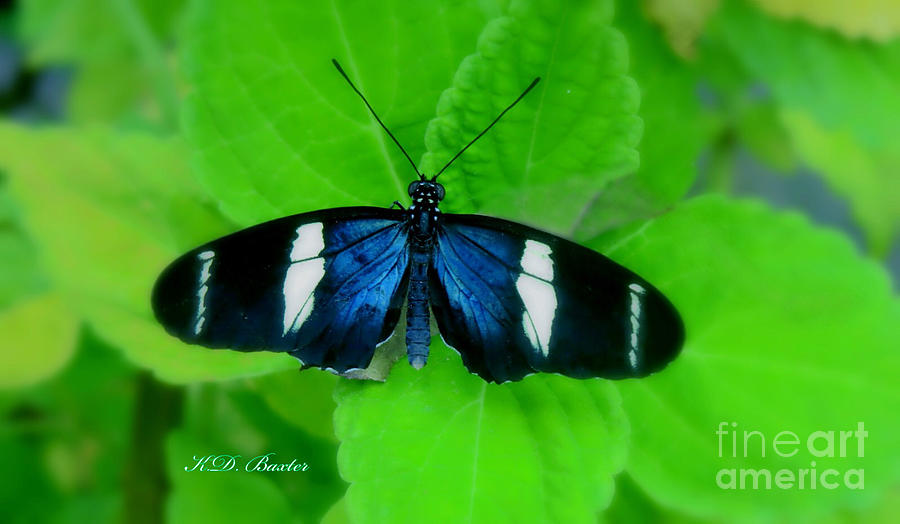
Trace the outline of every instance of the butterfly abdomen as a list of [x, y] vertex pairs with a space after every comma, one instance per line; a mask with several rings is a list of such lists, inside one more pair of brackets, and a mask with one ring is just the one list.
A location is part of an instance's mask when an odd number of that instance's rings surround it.
[[410, 276], [408, 296], [406, 341], [407, 347], [407, 354], [410, 365], [417, 369], [421, 369], [427, 361], [430, 339], [429, 296], [427, 276], [432, 246], [431, 242], [420, 242], [412, 241], [410, 245]]

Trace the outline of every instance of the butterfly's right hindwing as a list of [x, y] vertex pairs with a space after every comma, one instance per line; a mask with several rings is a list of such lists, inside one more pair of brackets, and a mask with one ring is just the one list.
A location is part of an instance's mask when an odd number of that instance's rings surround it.
[[167, 331], [187, 342], [214, 348], [227, 348], [245, 351], [265, 350], [290, 352], [306, 365], [333, 369], [339, 372], [367, 366], [378, 344], [389, 338], [399, 318], [407, 286], [408, 259], [407, 230], [400, 211], [377, 208], [360, 207], [325, 210], [278, 219], [229, 235], [193, 250], [172, 263], [159, 278], [153, 292], [153, 310]]

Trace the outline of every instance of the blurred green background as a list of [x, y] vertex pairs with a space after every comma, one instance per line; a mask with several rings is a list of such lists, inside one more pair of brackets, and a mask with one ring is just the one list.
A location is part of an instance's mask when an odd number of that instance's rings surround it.
[[[568, 0], [419, 0], [373, 4], [341, 0], [321, 4], [283, 0], [19, 0], [0, 3], [0, 492], [0, 522], [570, 522], [895, 521], [900, 519], [900, 304], [896, 292], [900, 265], [900, 4], [893, 1], [848, 2], [800, 0]], [[179, 253], [227, 232], [287, 214], [343, 205], [389, 205], [413, 178], [406, 163], [329, 64], [337, 57], [424, 171], [432, 173], [538, 74], [544, 82], [442, 177], [448, 191], [445, 211], [501, 215], [576, 239], [644, 275], [671, 298], [685, 318], [688, 336], [683, 354], [663, 372], [646, 379], [614, 382], [534, 375], [516, 384], [488, 385], [466, 371], [456, 355], [435, 338], [428, 367], [417, 373], [401, 361], [384, 383], [348, 381], [314, 369], [298, 374], [296, 361], [283, 355], [231, 353], [186, 346], [166, 335], [151, 317], [148, 296], [157, 273]], [[723, 488], [722, 471], [810, 469], [863, 472], [864, 485]], [[306, 462], [306, 472], [186, 471], [206, 455], [240, 455], [239, 463], [268, 452], [275, 462]], [[856, 430], [862, 422], [867, 432], [863, 454], [851, 439], [846, 456], [818, 457], [805, 444], [807, 435]], [[797, 454], [781, 457], [770, 443], [785, 430], [804, 440]], [[756, 430], [769, 444], [732, 452], [730, 437]]]

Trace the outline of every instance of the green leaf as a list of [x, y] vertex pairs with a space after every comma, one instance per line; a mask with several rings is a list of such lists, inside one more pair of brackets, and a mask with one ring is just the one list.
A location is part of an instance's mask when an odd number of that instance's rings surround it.
[[[705, 41], [697, 66], [698, 74], [705, 89], [704, 97], [712, 110], [705, 114], [711, 121], [711, 136], [707, 137], [707, 146], [710, 150], [708, 160], [709, 172], [718, 169], [717, 163], [729, 171], [733, 170], [735, 154], [744, 147], [761, 162], [771, 169], [785, 175], [790, 174], [798, 168], [798, 160], [789, 136], [778, 116], [779, 106], [749, 75], [729, 50], [715, 42]], [[707, 186], [716, 178], [708, 175], [705, 181]], [[726, 162], [718, 162], [723, 157], [727, 158]], [[734, 178], [730, 172], [726, 178]]]
[[218, 352], [181, 343], [164, 332], [151, 315], [149, 300], [151, 287], [162, 268], [187, 248], [220, 235], [231, 229], [206, 201], [189, 176], [182, 142], [143, 134], [115, 135], [101, 128], [29, 130], [8, 124], [0, 126], [0, 162], [10, 175], [12, 190], [24, 206], [26, 223], [42, 247], [47, 269], [75, 311], [84, 316], [105, 339], [120, 347], [132, 361], [150, 369], [167, 381], [186, 381], [237, 377], [296, 367], [296, 361], [287, 355]]
[[321, 524], [349, 524], [352, 522], [347, 512], [346, 503], [346, 499], [342, 498], [330, 508], [328, 512], [324, 516], [321, 521]]
[[0, 331], [3, 335], [0, 341], [0, 388], [20, 388], [33, 385], [49, 378], [56, 374], [69, 362], [76, 345], [79, 323], [58, 295], [50, 294], [30, 299], [0, 313]]
[[644, 120], [644, 133], [638, 148], [640, 155], [640, 166], [628, 175], [614, 181], [604, 189], [577, 225], [575, 236], [583, 238], [591, 237], [603, 231], [637, 219], [645, 219], [662, 211], [684, 196], [696, 177], [696, 161], [708, 132], [708, 124], [702, 114], [695, 91], [697, 79], [692, 69], [672, 53], [657, 29], [651, 26], [642, 14], [638, 2], [618, 2], [615, 24], [624, 34], [629, 44], [631, 73], [640, 87], [641, 105], [638, 115]]
[[[301, 431], [270, 408], [268, 404], [255, 393], [242, 390], [231, 390], [228, 399], [239, 409], [241, 414], [264, 438], [264, 447], [259, 454], [271, 453], [271, 463], [289, 463], [293, 460], [309, 465], [306, 471], [261, 473], [274, 477], [280, 488], [290, 496], [291, 505], [297, 513], [307, 516], [310, 521], [318, 521], [327, 511], [346, 491], [346, 484], [339, 476], [336, 461], [338, 448], [333, 435], [326, 440], [316, 435], [331, 430], [331, 420], [323, 421], [325, 426], [312, 432]], [[295, 412], [314, 412], [317, 408], [303, 399], [294, 399], [303, 403], [295, 403]], [[313, 370], [311, 374], [324, 374], [328, 372]]]
[[[29, 52], [29, 61], [38, 66], [67, 64], [76, 66], [76, 79], [72, 89], [70, 112], [78, 121], [108, 121], [117, 119], [125, 112], [144, 112], [175, 125], [177, 99], [170, 66], [166, 63], [163, 49], [172, 37], [185, 0], [26, 0], [20, 3], [19, 32]], [[153, 108], [136, 107], [149, 101]]]
[[0, 312], [20, 299], [45, 290], [49, 285], [46, 276], [39, 265], [36, 247], [22, 227], [19, 209], [7, 188], [5, 178], [0, 173]]
[[761, 162], [771, 169], [786, 175], [798, 169], [798, 160], [786, 130], [778, 117], [779, 105], [760, 83], [754, 79], [730, 49], [714, 39], [706, 38], [701, 43], [701, 49], [696, 66], [698, 81], [698, 97], [703, 99], [713, 128], [707, 140], [710, 151], [707, 160], [707, 175], [703, 181], [703, 189], [729, 189], [734, 176], [735, 158], [741, 149], [746, 148]]
[[407, 365], [397, 365], [386, 384], [341, 381], [337, 391], [336, 432], [342, 443], [337, 461], [343, 478], [352, 483], [346, 495], [346, 510], [354, 522], [424, 522], [438, 516], [447, 522], [526, 522], [530, 521], [591, 522], [612, 496], [612, 475], [620, 469], [625, 457], [627, 426], [613, 387], [601, 380], [579, 381], [557, 376], [533, 376], [515, 384], [493, 385], [465, 372], [457, 355], [434, 339], [429, 364], [419, 372]]
[[839, 515], [843, 518], [835, 518], [835, 524], [865, 524], [875, 522], [889, 522], [897, 518], [900, 513], [900, 487], [895, 487], [889, 491], [879, 503], [860, 512]]
[[[257, 482], [257, 489], [267, 490], [274, 486], [279, 499], [286, 496], [292, 513], [302, 515], [310, 522], [316, 522], [342, 495], [347, 486], [340, 480], [335, 462], [337, 447], [333, 441], [312, 437], [277, 415], [258, 394], [243, 387], [242, 381], [189, 386], [182, 427], [169, 442], [167, 460], [168, 476], [173, 482], [181, 504], [190, 515], [200, 511], [207, 499], [226, 487], [209, 481], [210, 475], [260, 477], [268, 488]], [[210, 455], [224, 454], [237, 455], [234, 471], [218, 472], [188, 471], [197, 463], [195, 458]], [[269, 462], [274, 464], [289, 463], [293, 460], [309, 465], [307, 471], [253, 471], [253, 458], [271, 453]], [[239, 508], [250, 507], [255, 503], [255, 492], [229, 491], [230, 504]], [[301, 414], [306, 411], [306, 399], [295, 399], [295, 413]], [[193, 500], [192, 492], [200, 492], [201, 500]], [[312, 370], [309, 374], [323, 373]], [[248, 463], [252, 471], [246, 470]]]
[[[656, 524], [660, 523], [671, 524], [687, 523], [694, 524], [702, 524], [707, 521], [693, 517], [686, 517], [667, 508], [662, 508], [641, 489], [628, 474], [624, 472], [616, 477], [615, 490], [615, 495], [607, 510], [603, 512], [599, 520], [601, 524], [615, 524], [619, 523], [640, 524]], [[710, 521], [711, 524], [716, 521]]]
[[863, 146], [847, 132], [828, 132], [802, 112], [783, 110], [780, 116], [798, 153], [808, 165], [815, 169], [837, 193], [845, 197], [849, 201], [854, 217], [865, 233], [872, 252], [878, 256], [886, 256], [900, 228], [900, 166], [900, 154], [894, 146], [879, 149]]
[[[632, 426], [633, 447], [626, 470], [647, 493], [662, 504], [688, 514], [726, 518], [810, 516], [839, 508], [858, 507], [872, 501], [900, 477], [900, 420], [900, 388], [896, 379], [900, 356], [900, 308], [884, 269], [859, 255], [845, 236], [815, 228], [797, 214], [774, 213], [758, 203], [739, 203], [716, 197], [696, 198], [659, 219], [612, 234], [594, 246], [645, 277], [667, 294], [684, 317], [688, 338], [682, 355], [662, 372], [646, 379], [620, 382], [619, 386]], [[865, 468], [865, 490], [797, 489], [757, 489], [719, 489], [716, 473], [727, 468], [790, 469], [797, 476], [815, 460], [818, 471]], [[780, 457], [770, 444], [780, 431], [794, 431], [803, 441], [816, 431], [856, 430], [861, 421], [869, 434], [862, 456], [857, 456], [856, 440], [851, 440], [848, 457], [818, 458], [802, 446], [794, 457]], [[739, 458], [732, 458], [731, 433], [724, 436], [723, 457], [718, 456], [717, 429], [736, 421]], [[752, 439], [745, 459], [742, 445], [743, 431], [760, 431], [769, 444], [763, 459], [757, 436]]]
[[480, 35], [477, 52], [464, 60], [455, 75], [452, 88], [444, 92], [438, 106], [438, 115], [429, 125], [425, 138], [428, 151], [423, 162], [425, 172], [434, 173], [519, 95], [535, 76], [541, 76], [541, 83], [495, 127], [453, 164], [440, 180], [452, 189], [446, 203], [447, 208], [457, 212], [481, 211], [514, 219], [541, 217], [540, 227], [554, 231], [567, 231], [596, 195], [610, 182], [637, 168], [638, 158], [635, 148], [641, 134], [641, 121], [636, 115], [640, 97], [634, 81], [626, 75], [628, 62], [626, 41], [611, 25], [613, 4], [607, 0], [569, 2], [513, 1], [506, 16], [491, 21]]
[[[36, 386], [4, 393], [2, 410], [3, 430], [0, 436], [0, 461], [7, 467], [19, 471], [15, 479], [0, 483], [0, 497], [17, 504], [5, 504], [0, 513], [0, 521], [14, 523], [39, 522], [115, 522], [122, 514], [122, 467], [128, 463], [129, 429], [134, 407], [133, 370], [124, 364], [119, 353], [99, 343], [89, 330], [82, 330], [77, 351], [62, 373]], [[93, 509], [88, 515], [86, 507]]]
[[4, 500], [16, 502], [0, 505], [0, 518], [4, 523], [19, 524], [26, 524], [34, 522], [50, 522], [62, 498], [57, 487], [44, 468], [34, 467], [43, 460], [42, 448], [37, 448], [31, 440], [4, 430], [0, 435], [0, 460], [7, 469], [19, 471], [15, 478], [0, 483], [0, 495]]
[[[332, 397], [338, 377], [330, 373], [318, 370], [313, 370], [299, 374], [294, 370], [249, 379], [249, 386], [263, 398], [268, 406], [285, 420], [311, 434], [331, 440], [335, 439], [332, 421], [334, 409], [336, 405]], [[298, 405], [303, 407], [298, 410]]]
[[736, 123], [736, 131], [742, 143], [761, 161], [771, 168], [782, 174], [790, 174], [798, 168], [798, 154], [795, 150], [788, 132], [783, 122], [779, 117], [778, 107], [770, 100], [761, 101], [757, 100], [753, 101], [744, 100], [739, 109]]
[[87, 123], [96, 122], [111, 122], [126, 125], [142, 118], [158, 119], [160, 110], [149, 97], [147, 92], [148, 80], [145, 74], [134, 74], [135, 65], [132, 58], [111, 59], [102, 63], [86, 65], [77, 70], [66, 99], [66, 115], [71, 121]]
[[778, 103], [787, 109], [806, 111], [827, 130], [848, 130], [864, 145], [883, 149], [892, 145], [895, 137], [900, 136], [900, 121], [895, 117], [900, 111], [900, 39], [882, 47], [857, 41], [852, 43], [799, 22], [787, 22], [774, 19], [740, 1], [727, 1], [710, 24], [709, 33], [714, 42], [726, 45], [752, 75], [767, 86]]
[[177, 430], [168, 438], [167, 449], [171, 471], [175, 472], [181, 467], [180, 472], [172, 474], [173, 489], [166, 506], [166, 521], [173, 523], [208, 523], [246, 521], [265, 523], [282, 524], [292, 519], [288, 500], [272, 479], [261, 473], [248, 472], [241, 469], [218, 472], [185, 471], [183, 467], [189, 467], [191, 457], [199, 453], [195, 450], [207, 447], [205, 443], [192, 440], [189, 434]]
[[436, 2], [364, 3], [341, 0], [330, 3], [279, 1], [264, 2], [199, 0], [193, 13], [187, 50], [187, 72], [196, 89], [186, 103], [185, 116], [186, 131], [196, 151], [194, 166], [211, 193], [220, 201], [226, 214], [243, 225], [298, 212], [343, 205], [385, 205], [406, 194], [407, 184], [416, 177], [408, 163], [332, 65], [331, 58], [336, 58], [414, 159], [423, 153], [422, 136], [442, 89], [448, 85], [460, 60], [474, 48], [476, 36], [487, 19], [500, 12], [491, 2], [445, 0]]

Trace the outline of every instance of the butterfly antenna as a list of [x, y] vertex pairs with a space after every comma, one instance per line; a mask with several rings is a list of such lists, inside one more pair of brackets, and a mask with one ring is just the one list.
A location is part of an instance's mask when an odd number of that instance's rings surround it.
[[433, 181], [443, 172], [472, 145], [488, 131], [494, 125], [511, 109], [531, 90], [537, 85], [540, 80], [540, 77], [536, 77], [526, 89], [507, 107], [481, 132], [464, 147], [437, 173], [430, 179]]
[[426, 178], [419, 171], [412, 159], [392, 133], [382, 121], [359, 89], [355, 86], [336, 59], [332, 59], [332, 62], [338, 71], [344, 78], [350, 86], [363, 101], [373, 116], [398, 147], [410, 163], [420, 179], [424, 180]]

